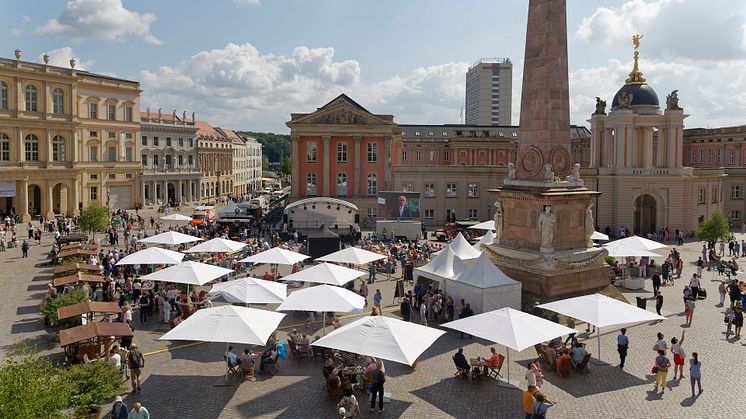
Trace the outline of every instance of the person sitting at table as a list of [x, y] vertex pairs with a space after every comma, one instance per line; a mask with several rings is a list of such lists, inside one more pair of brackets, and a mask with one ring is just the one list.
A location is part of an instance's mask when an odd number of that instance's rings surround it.
[[260, 374], [262, 374], [267, 366], [272, 365], [276, 360], [279, 354], [278, 354], [276, 345], [272, 345], [261, 355], [260, 362]]
[[345, 367], [346, 366], [355, 366], [356, 364], [356, 356], [354, 353], [345, 351], [340, 351], [340, 356]]
[[292, 340], [296, 345], [297, 347], [298, 343], [298, 339], [299, 337], [298, 331], [297, 329], [294, 329], [288, 334], [288, 338]]
[[[454, 356], [454, 360], [457, 367], [462, 371], [467, 372], [470, 370], [471, 366], [463, 353], [463, 348], [459, 348], [457, 352]], [[467, 373], [462, 373], [462, 378], [468, 378]]]
[[238, 359], [237, 355], [233, 352], [233, 346], [229, 346], [227, 351], [224, 357], [229, 367], [233, 367], [237, 366], [239, 362]]
[[245, 348], [242, 355], [239, 358], [239, 362], [245, 363], [246, 362], [250, 363], [252, 368], [254, 367], [254, 361], [249, 348]]
[[579, 341], [572, 349], [571, 352], [573, 360], [573, 366], [576, 367], [581, 363], [588, 352]]
[[573, 366], [573, 360], [570, 354], [568, 349], [563, 349], [563, 350], [560, 356], [557, 360], [556, 365], [556, 369], [558, 372], [567, 371], [569, 372], [571, 367]]
[[305, 352], [309, 354], [309, 356], [313, 356], [310, 346], [310, 341], [306, 333], [301, 334], [297, 334], [293, 339], [293, 341], [296, 345], [297, 350], [300, 352]]
[[500, 357], [496, 352], [495, 346], [490, 348], [491, 355], [487, 359], [487, 363], [485, 367], [484, 368], [484, 374], [488, 376], [489, 369], [492, 368], [498, 368], [500, 365]]

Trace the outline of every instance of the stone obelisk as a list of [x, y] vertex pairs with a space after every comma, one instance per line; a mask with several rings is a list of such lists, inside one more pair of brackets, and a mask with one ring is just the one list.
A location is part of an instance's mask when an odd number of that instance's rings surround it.
[[566, 17], [566, 0], [530, 0], [527, 26], [517, 159], [515, 164], [509, 164], [509, 172], [503, 186], [496, 190], [495, 220], [498, 237], [494, 244], [486, 247], [486, 252], [503, 271], [523, 284], [524, 306], [537, 301], [544, 301], [596, 291], [609, 284], [608, 267], [604, 262], [605, 251], [593, 248], [589, 238], [593, 231], [593, 199], [600, 193], [586, 189], [580, 175], [580, 165], [571, 161], [570, 144], [569, 96]]

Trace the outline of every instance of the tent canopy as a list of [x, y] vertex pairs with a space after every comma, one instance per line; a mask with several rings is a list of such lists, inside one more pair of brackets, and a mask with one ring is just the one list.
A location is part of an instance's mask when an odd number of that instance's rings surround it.
[[359, 265], [362, 264], [366, 264], [378, 260], [386, 258], [386, 256], [356, 247], [349, 247], [344, 249], [327, 255], [317, 259], [319, 261], [325, 262], [348, 263]]
[[187, 253], [230, 253], [242, 250], [248, 244], [221, 238], [215, 238], [202, 243], [198, 244], [184, 251]]
[[154, 264], [179, 264], [186, 255], [182, 253], [156, 247], [152, 247], [150, 248], [144, 249], [129, 255], [121, 259], [117, 263], [117, 265], [131, 265]]
[[468, 229], [485, 230], [496, 230], [495, 225], [495, 221], [493, 220], [489, 220], [472, 226], [469, 226]]
[[194, 236], [189, 235], [174, 231], [169, 231], [142, 239], [137, 241], [139, 242], [149, 244], [153, 244], [176, 245], [180, 244], [193, 242], [198, 241], [202, 241], [202, 239]]
[[94, 313], [114, 313], [118, 314], [122, 312], [122, 310], [116, 302], [100, 302], [88, 300], [86, 301], [68, 306], [61, 307], [57, 309], [58, 317], [59, 320], [65, 319], [79, 315]]
[[293, 265], [310, 257], [302, 254], [277, 247], [276, 247], [269, 250], [250, 256], [239, 261], [243, 263], [263, 263], [270, 264]]
[[367, 316], [359, 319], [334, 331], [312, 344], [316, 346], [331, 348], [359, 354], [364, 354], [392, 361], [410, 365], [445, 332], [440, 330], [384, 316]]
[[192, 217], [176, 213], [172, 214], [170, 214], [161, 218], [161, 220], [176, 221], [192, 221]]
[[444, 286], [444, 293], [456, 301], [463, 299], [471, 303], [472, 310], [477, 313], [508, 307], [520, 309], [521, 305], [522, 284], [510, 278], [496, 266], [484, 252], [476, 261], [452, 278], [446, 278]]
[[456, 236], [451, 242], [448, 247], [454, 252], [456, 256], [457, 256], [463, 260], [473, 259], [479, 257], [481, 252], [473, 248], [460, 232]]
[[265, 304], [281, 303], [287, 296], [287, 285], [281, 283], [263, 280], [250, 277], [245, 277], [230, 281], [215, 284], [209, 292], [207, 297], [219, 297], [230, 303]]
[[474, 249], [480, 252], [482, 251], [482, 246], [484, 245], [488, 245], [493, 244], [496, 237], [495, 233], [494, 233], [490, 230], [488, 230], [484, 235], [480, 237], [479, 241], [472, 246]]
[[567, 327], [539, 317], [511, 308], [499, 309], [442, 324], [442, 326], [467, 333], [508, 347], [517, 351], [521, 351], [536, 344], [551, 340], [559, 336], [577, 332]]
[[340, 312], [361, 313], [365, 303], [365, 298], [355, 293], [343, 288], [324, 284], [298, 290], [290, 294], [280, 305], [276, 310], [279, 311], [311, 311]]
[[601, 294], [592, 294], [557, 301], [543, 304], [537, 306], [543, 309], [556, 312], [594, 325], [598, 327], [604, 327], [624, 324], [666, 319], [656, 314], [627, 303], [606, 296]]
[[438, 253], [430, 262], [425, 265], [415, 269], [416, 272], [431, 279], [441, 281], [446, 278], [451, 278], [466, 269], [466, 265], [454, 252], [450, 247], [447, 247]]
[[278, 327], [285, 314], [269, 311], [230, 305], [201, 309], [197, 311], [173, 329], [158, 339], [161, 340], [179, 340], [232, 343], [255, 345], [265, 345], [269, 337]]
[[206, 283], [229, 274], [233, 272], [233, 270], [193, 261], [187, 261], [152, 273], [139, 278], [149, 280], [179, 283], [202, 286]]
[[349, 282], [367, 274], [366, 272], [360, 271], [329, 263], [324, 262], [319, 264], [287, 276], [282, 279], [285, 281], [300, 281], [341, 286]]
[[605, 234], [598, 232], [599, 231], [594, 231], [591, 236], [590, 239], [593, 240], [603, 240], [607, 241], [609, 240], [609, 236]]
[[512, 279], [497, 267], [486, 254], [482, 254], [475, 263], [467, 267], [463, 270], [455, 275], [454, 280], [466, 284], [471, 285], [480, 289], [484, 289], [508, 285], [515, 285], [520, 283]]

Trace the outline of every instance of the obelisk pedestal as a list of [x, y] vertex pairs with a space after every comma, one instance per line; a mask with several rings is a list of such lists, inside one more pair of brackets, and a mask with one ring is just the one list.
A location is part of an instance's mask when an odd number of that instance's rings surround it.
[[544, 302], [599, 290], [609, 284], [609, 267], [604, 263], [605, 250], [589, 247], [589, 237], [593, 230], [592, 201], [600, 193], [586, 189], [580, 175], [580, 166], [571, 162], [570, 147], [569, 96], [567, 58], [566, 0], [530, 0], [524, 62], [517, 163], [509, 165], [509, 175], [503, 186], [495, 191], [502, 210], [495, 220], [501, 233], [499, 241], [485, 248], [495, 264], [513, 278], [523, 283], [523, 306], [530, 306], [536, 301]]

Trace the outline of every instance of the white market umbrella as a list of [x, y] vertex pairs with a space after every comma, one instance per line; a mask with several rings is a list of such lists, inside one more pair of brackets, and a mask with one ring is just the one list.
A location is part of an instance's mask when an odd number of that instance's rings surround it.
[[575, 330], [553, 322], [512, 308], [508, 307], [452, 321], [441, 325], [441, 326], [460, 331], [505, 346], [507, 350], [507, 380], [510, 384], [510, 349], [521, 351], [536, 344], [551, 340], [559, 336], [577, 332]]
[[487, 233], [480, 237], [479, 241], [472, 246], [474, 249], [480, 252], [482, 251], [482, 246], [487, 245], [493, 244], [496, 237], [495, 233], [488, 229]]
[[176, 221], [192, 221], [192, 217], [183, 215], [181, 214], [176, 213], [161, 217], [161, 220]]
[[309, 256], [283, 249], [279, 247], [276, 247], [269, 250], [250, 256], [238, 261], [244, 263], [253, 263], [257, 264], [261, 263], [287, 265], [294, 265], [294, 264], [309, 258]]
[[188, 261], [139, 277], [142, 279], [186, 284], [200, 286], [213, 280], [224, 276], [234, 272], [233, 270], [193, 261]]
[[234, 280], [225, 282], [221, 282], [214, 285], [207, 295], [209, 297], [221, 297], [226, 301], [230, 303], [261, 304], [270, 304], [283, 302], [287, 297], [287, 285], [280, 283], [249, 277], [245, 277]]
[[246, 243], [239, 242], [221, 238], [215, 238], [202, 243], [198, 244], [184, 251], [186, 253], [231, 253], [239, 251], [246, 247]]
[[296, 291], [290, 294], [280, 305], [276, 310], [279, 311], [323, 311], [322, 324], [322, 333], [325, 329], [326, 325], [326, 312], [339, 312], [362, 313], [366, 299], [359, 295], [344, 288], [323, 284], [324, 285], [314, 286]]
[[137, 241], [141, 243], [154, 244], [175, 245], [197, 241], [201, 241], [203, 239], [193, 236], [174, 231], [168, 231], [143, 239]]
[[445, 332], [437, 329], [389, 317], [379, 316], [367, 316], [333, 331], [328, 335], [312, 343], [312, 345], [372, 356], [408, 365], [413, 365], [420, 355], [428, 348]]
[[253, 345], [266, 345], [267, 340], [278, 327], [285, 314], [270, 311], [230, 305], [200, 309], [160, 338], [158, 340], [192, 341], [215, 342], [226, 343], [226, 351], [229, 343], [235, 343]]
[[496, 230], [495, 224], [495, 220], [489, 220], [484, 222], [468, 227], [468, 229], [487, 230]]
[[116, 265], [137, 265], [160, 264], [179, 264], [185, 256], [185, 254], [165, 249], [154, 247], [150, 248], [144, 249], [129, 255], [119, 260]]
[[375, 261], [386, 258], [386, 256], [370, 251], [355, 247], [349, 247], [342, 250], [337, 251], [317, 259], [317, 261], [327, 262], [348, 263], [358, 265], [366, 264]]
[[605, 234], [601, 233], [597, 231], [594, 231], [591, 236], [590, 239], [593, 240], [602, 240], [607, 241], [609, 240], [609, 236]]
[[307, 282], [342, 286], [351, 281], [368, 274], [365, 272], [325, 262], [308, 268], [281, 278], [285, 281], [303, 281]]
[[668, 246], [664, 244], [638, 236], [633, 236], [613, 241], [603, 245], [608, 249], [614, 249], [618, 253], [627, 250], [632, 251], [642, 249], [642, 250], [653, 251], [658, 249], [667, 248]]
[[538, 305], [539, 308], [555, 312], [595, 325], [598, 329], [598, 358], [600, 361], [600, 328], [623, 324], [643, 322], [657, 320], [665, 320], [665, 318], [656, 314], [627, 303], [597, 293], [595, 294], [581, 296]]
[[640, 247], [624, 246], [616, 246], [612, 247], [605, 245], [601, 246], [607, 250], [609, 256], [618, 257], [661, 257], [661, 255], [654, 252]]

